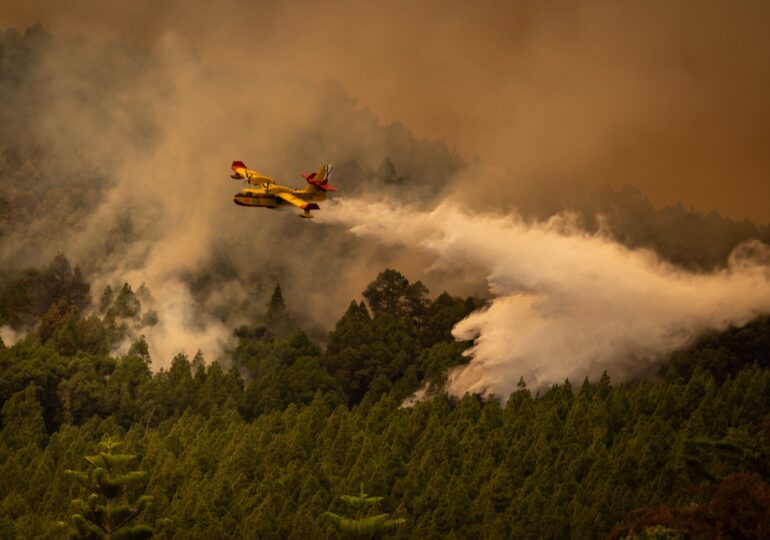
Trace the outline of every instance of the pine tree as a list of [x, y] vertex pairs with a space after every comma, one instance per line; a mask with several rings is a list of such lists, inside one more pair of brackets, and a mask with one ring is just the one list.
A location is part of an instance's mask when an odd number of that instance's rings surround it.
[[0, 432], [0, 443], [13, 450], [17, 450], [29, 444], [33, 444], [39, 447], [43, 447], [48, 439], [43, 414], [43, 409], [37, 395], [41, 390], [37, 385], [29, 384], [26, 388], [15, 393], [3, 404], [1, 417], [3, 428]]
[[112, 288], [110, 285], [106, 285], [103, 291], [100, 301], [99, 308], [99, 312], [102, 314], [106, 313], [108, 309], [112, 306], [114, 299], [114, 293]]
[[121, 288], [107, 314], [109, 316], [138, 320], [140, 319], [141, 305], [140, 301], [128, 283], [124, 283], [123, 287]]
[[[391, 269], [387, 269], [378, 274], [377, 278], [369, 284], [363, 294], [375, 316], [385, 313], [395, 316], [402, 314], [405, 310], [405, 305], [409, 290], [409, 281], [398, 271]], [[414, 290], [413, 293], [419, 297], [420, 290]]]
[[361, 482], [359, 496], [343, 495], [341, 499], [354, 508], [356, 516], [352, 518], [343, 516], [330, 512], [325, 512], [324, 516], [328, 518], [337, 530], [344, 535], [354, 538], [369, 539], [380, 538], [386, 534], [395, 531], [397, 527], [405, 522], [404, 518], [390, 519], [389, 514], [385, 513], [367, 516], [368, 510], [377, 507], [384, 497], [369, 497], [365, 492]]
[[[147, 472], [135, 470], [123, 472], [137, 456], [130, 454], [116, 454], [112, 452], [122, 443], [114, 439], [108, 438], [99, 444], [102, 450], [96, 455], [84, 457], [93, 468], [89, 472], [66, 470], [65, 474], [72, 478], [86, 490], [86, 497], [71, 501], [76, 512], [72, 517], [74, 528], [69, 529], [73, 538], [114, 540], [152, 538], [155, 528], [147, 524], [133, 524], [137, 517], [152, 501], [152, 496], [142, 495], [132, 501], [133, 492], [144, 484]], [[159, 520], [158, 526], [166, 525], [167, 520]]]
[[283, 297], [280, 284], [277, 284], [269, 302], [267, 312], [265, 316], [265, 326], [278, 337], [287, 337], [297, 326], [289, 314], [285, 303]]

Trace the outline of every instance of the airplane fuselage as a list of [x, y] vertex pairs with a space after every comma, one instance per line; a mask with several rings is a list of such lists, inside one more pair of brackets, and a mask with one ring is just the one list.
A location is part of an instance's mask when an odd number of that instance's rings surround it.
[[326, 197], [326, 193], [322, 191], [312, 192], [301, 190], [295, 190], [282, 186], [272, 185], [266, 188], [265, 187], [257, 188], [245, 188], [234, 195], [234, 203], [241, 206], [276, 208], [276, 206], [290, 204], [275, 195], [277, 193], [287, 193], [307, 202], [319, 202], [324, 201]]

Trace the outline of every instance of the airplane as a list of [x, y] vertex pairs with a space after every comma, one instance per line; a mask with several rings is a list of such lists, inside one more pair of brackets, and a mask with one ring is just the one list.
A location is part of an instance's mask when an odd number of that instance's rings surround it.
[[326, 193], [337, 189], [327, 183], [334, 166], [324, 163], [317, 172], [301, 175], [309, 183], [305, 189], [293, 189], [279, 185], [271, 178], [260, 174], [250, 169], [242, 161], [234, 161], [231, 166], [233, 173], [230, 178], [245, 180], [251, 185], [260, 186], [259, 188], [245, 188], [234, 195], [234, 203], [241, 206], [276, 208], [278, 205], [291, 204], [304, 211], [298, 215], [302, 218], [313, 218], [309, 211], [321, 209], [316, 203], [326, 199]]

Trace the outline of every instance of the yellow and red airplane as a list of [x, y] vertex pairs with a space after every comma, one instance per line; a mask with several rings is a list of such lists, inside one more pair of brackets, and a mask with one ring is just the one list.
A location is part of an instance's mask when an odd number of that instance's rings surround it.
[[303, 218], [312, 218], [310, 211], [319, 209], [317, 202], [325, 200], [327, 191], [336, 191], [336, 188], [327, 183], [333, 166], [324, 163], [317, 172], [301, 175], [309, 183], [305, 189], [293, 189], [279, 185], [271, 178], [260, 174], [250, 169], [242, 161], [234, 161], [231, 166], [233, 173], [231, 177], [235, 179], [245, 179], [250, 185], [261, 186], [257, 188], [245, 188], [233, 196], [235, 204], [243, 206], [274, 208], [283, 204], [291, 204], [304, 211], [299, 216]]

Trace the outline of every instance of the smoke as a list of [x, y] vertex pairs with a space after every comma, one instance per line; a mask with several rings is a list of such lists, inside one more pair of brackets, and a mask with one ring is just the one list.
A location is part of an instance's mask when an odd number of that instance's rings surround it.
[[5, 325], [0, 327], [0, 339], [4, 345], [9, 347], [14, 345], [18, 341], [23, 338], [23, 334], [14, 330], [14, 329], [9, 326]]
[[[199, 313], [200, 306], [192, 296], [188, 286], [182, 282], [166, 279], [158, 289], [162, 292], [160, 298], [147, 298], [143, 304], [155, 312], [161, 314], [156, 324], [137, 326], [131, 333], [134, 338], [139, 334], [143, 334], [148, 343], [151, 357], [167, 362], [176, 355], [182, 353], [191, 354], [195, 353], [194, 347], [201, 351], [207, 360], [221, 360], [227, 347], [233, 345], [232, 328], [204, 313]], [[125, 352], [131, 340], [127, 340], [121, 346], [121, 352]]]
[[[485, 189], [500, 189], [496, 198], [518, 200], [514, 189], [557, 176], [568, 185], [632, 184], [642, 189], [656, 205], [682, 203], [707, 211], [713, 208], [730, 216], [767, 224], [770, 185], [767, 181], [770, 110], [766, 97], [770, 88], [770, 4], [762, 0], [690, 2], [615, 0], [540, 2], [533, 0], [466, 2], [458, 0], [394, 1], [382, 5], [343, 0], [330, 2], [226, 0], [222, 2], [137, 0], [128, 4], [87, 0], [14, 2], [0, 10], [0, 23], [23, 28], [40, 20], [55, 31], [79, 31], [88, 36], [107, 36], [154, 47], [173, 35], [191, 45], [220, 85], [232, 88], [248, 84], [256, 98], [263, 93], [251, 74], [264, 66], [317, 83], [327, 78], [340, 81], [347, 90], [384, 122], [402, 121], [420, 137], [446, 140], [470, 161], [476, 154], [506, 174], [475, 178]], [[281, 130], [285, 122], [250, 124], [250, 129]], [[294, 103], [289, 99], [289, 108], [278, 111], [291, 115]], [[298, 102], [297, 114], [308, 111]], [[227, 73], [219, 74], [218, 66], [227, 66]]]
[[339, 201], [323, 220], [346, 225], [355, 234], [388, 244], [415, 245], [435, 257], [432, 269], [463, 268], [473, 264], [484, 269], [493, 299], [487, 308], [475, 312], [456, 325], [452, 334], [458, 339], [475, 341], [467, 353], [470, 363], [451, 372], [448, 390], [458, 395], [473, 391], [507, 397], [522, 377], [531, 388], [540, 389], [569, 380], [597, 379], [605, 369], [616, 380], [625, 381], [646, 371], [668, 353], [686, 345], [705, 330], [743, 324], [760, 313], [770, 312], [770, 247], [753, 241], [735, 248], [725, 269], [706, 273], [693, 273], [662, 261], [652, 251], [627, 249], [602, 233], [589, 234], [577, 228], [570, 214], [560, 214], [546, 221], [527, 223], [515, 215], [472, 214], [447, 201], [428, 213], [384, 202], [347, 199]]
[[[335, 83], [316, 84], [282, 72], [268, 61], [233, 77], [238, 62], [205, 63], [195, 49], [171, 32], [147, 49], [107, 39], [66, 35], [43, 39], [37, 53], [24, 60], [10, 79], [22, 81], [7, 92], [18, 100], [21, 120], [10, 115], [0, 142], [15, 156], [13, 166], [0, 171], [0, 202], [17, 214], [0, 223], [0, 243], [4, 256], [4, 270], [43, 265], [61, 250], [84, 270], [96, 299], [104, 286], [145, 285], [152, 295], [141, 303], [158, 314], [158, 325], [132, 329], [147, 336], [154, 368], [167, 366], [175, 353], [202, 350], [207, 361], [220, 358], [235, 326], [258, 324], [273, 288], [280, 280], [287, 303], [300, 324], [318, 338], [331, 328], [346, 306], [384, 266], [397, 266], [408, 272], [420, 270], [420, 257], [398, 250], [382, 250], [348, 236], [341, 227], [331, 231], [296, 218], [294, 210], [243, 209], [232, 204], [232, 195], [243, 186], [228, 177], [231, 160], [240, 159], [291, 187], [303, 187], [298, 173], [316, 170], [320, 161], [337, 163], [341, 191], [361, 190], [383, 165], [393, 189], [424, 201], [442, 192], [440, 181], [462, 164], [444, 146], [415, 141], [402, 125], [382, 126]], [[424, 169], [442, 172], [437, 178], [405, 183], [407, 178], [422, 178]], [[15, 143], [17, 133], [25, 135], [24, 143]]]
[[[519, 197], [526, 187], [545, 200], [531, 206], [562, 209], [565, 187], [633, 182], [659, 202], [684, 202], [767, 221], [767, 100], [767, 6], [758, 2], [732, 7], [728, 18], [713, 0], [694, 8], [670, 3], [566, 2], [557, 7], [535, 2], [399, 2], [383, 7], [346, 1], [323, 4], [308, 2], [137, 2], [127, 5], [82, 0], [66, 3], [36, 0], [2, 9], [0, 24], [24, 27], [40, 21], [54, 33], [15, 67], [4, 47], [0, 91], [0, 243], [6, 268], [45, 264], [59, 250], [81, 265], [97, 296], [102, 286], [145, 283], [154, 297], [144, 305], [160, 314], [150, 344], [155, 368], [169, 364], [171, 352], [187, 341], [189, 354], [201, 346], [208, 360], [216, 358], [229, 338], [228, 327], [255, 323], [277, 280], [300, 323], [319, 338], [382, 267], [393, 266], [438, 290], [461, 294], [478, 290], [472, 271], [444, 265], [423, 276], [424, 250], [400, 244], [385, 248], [349, 238], [342, 227], [316, 227], [286, 213], [236, 208], [230, 202], [239, 185], [227, 179], [227, 166], [235, 158], [293, 187], [297, 173], [315, 170], [320, 162], [335, 162], [342, 196], [375, 190], [425, 205], [448, 194], [482, 212]], [[484, 168], [461, 174], [465, 164], [445, 144], [416, 140], [397, 120], [402, 120], [421, 137], [444, 139], [468, 158], [480, 154]], [[724, 255], [720, 250], [703, 267]]]

